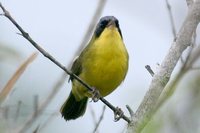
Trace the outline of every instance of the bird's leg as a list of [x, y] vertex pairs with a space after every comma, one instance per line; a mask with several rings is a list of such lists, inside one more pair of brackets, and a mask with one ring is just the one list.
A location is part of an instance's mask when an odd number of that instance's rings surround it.
[[114, 112], [114, 121], [116, 122], [120, 120], [120, 117], [121, 119], [124, 113], [121, 109], [122, 108], [116, 107], [116, 110]]
[[91, 92], [92, 96], [92, 100], [93, 102], [97, 102], [100, 98], [101, 96], [99, 91], [97, 91], [99, 90], [94, 87], [92, 87], [93, 90]]

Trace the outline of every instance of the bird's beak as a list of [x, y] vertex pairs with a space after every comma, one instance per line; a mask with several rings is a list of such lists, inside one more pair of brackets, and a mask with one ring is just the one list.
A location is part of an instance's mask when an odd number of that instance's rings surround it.
[[116, 27], [115, 21], [113, 20], [112, 20], [108, 23], [107, 27], [109, 28], [113, 28]]

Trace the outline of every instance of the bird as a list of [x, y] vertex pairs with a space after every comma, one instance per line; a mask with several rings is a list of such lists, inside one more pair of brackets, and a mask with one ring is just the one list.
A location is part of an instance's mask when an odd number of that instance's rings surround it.
[[[105, 16], [100, 19], [88, 44], [82, 51], [78, 57], [74, 61], [71, 68], [71, 72], [76, 75], [82, 80], [92, 87], [96, 89], [100, 96], [105, 97], [111, 93], [122, 83], [126, 76], [128, 69], [129, 60], [129, 56], [125, 45], [123, 39], [122, 33], [120, 28], [118, 19], [113, 16]], [[68, 78], [72, 83], [72, 89], [67, 99], [62, 106], [60, 110], [62, 117], [67, 121], [76, 119], [84, 115], [87, 105], [88, 98], [93, 97], [93, 94], [73, 77]]]

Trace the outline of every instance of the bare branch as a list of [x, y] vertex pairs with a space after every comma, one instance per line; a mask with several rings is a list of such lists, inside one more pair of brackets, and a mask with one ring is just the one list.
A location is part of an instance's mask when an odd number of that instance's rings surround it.
[[[93, 120], [92, 124], [93, 122], [96, 126], [97, 120], [94, 109], [93, 110], [92, 106], [88, 106], [90, 107], [90, 112], [92, 113], [90, 113], [92, 117]], [[96, 133], [99, 131], [97, 129]]]
[[[191, 43], [191, 47], [190, 47], [186, 60], [185, 58], [185, 62], [182, 57], [181, 55], [181, 61], [183, 65], [179, 73], [176, 75], [175, 80], [174, 80], [166, 87], [165, 88], [162, 92], [157, 103], [156, 107], [156, 111], [160, 108], [167, 99], [170, 98], [175, 91], [177, 87], [176, 88], [176, 84], [178, 84], [182, 77], [183, 77], [187, 70], [185, 70], [189, 68], [185, 67], [188, 65], [185, 65], [189, 63], [187, 63], [189, 60], [189, 58], [192, 51], [193, 50], [196, 43], [196, 32], [194, 32], [193, 35]], [[169, 0], [166, 0], [166, 4], [170, 6], [169, 2], [167, 1]], [[170, 17], [170, 19], [173, 19], [173, 17]], [[171, 11], [172, 10], [169, 10], [169, 14]], [[173, 25], [172, 26], [173, 28]], [[175, 36], [174, 37], [175, 39]]]
[[196, 69], [193, 69], [193, 66], [195, 62], [199, 59], [200, 55], [200, 46], [197, 47], [197, 48], [188, 54], [186, 61], [177, 75], [176, 74], [175, 80], [172, 81], [163, 91], [160, 96], [156, 106], [156, 110], [158, 110], [169, 97], [173, 94], [177, 87], [176, 86], [186, 73], [190, 70], [200, 70], [200, 67], [196, 67]]
[[97, 133], [96, 132], [100, 124], [103, 119], [106, 107], [104, 104], [102, 111], [102, 113], [98, 121], [95, 126], [94, 131], [93, 129], [93, 133]]
[[129, 132], [136, 133], [141, 131], [151, 118], [153, 114], [157, 101], [161, 93], [168, 82], [172, 72], [184, 50], [191, 44], [191, 39], [194, 32], [195, 31], [200, 20], [200, 0], [196, 0], [192, 6], [193, 7], [189, 8], [188, 14], [180, 30], [177, 35], [177, 37], [172, 44], [170, 49], [169, 50], [157, 72], [155, 74], [153, 78], [150, 86], [142, 102], [137, 110], [134, 118], [132, 118], [133, 121], [129, 124], [128, 131]]
[[154, 72], [153, 71], [149, 65], [146, 65], [145, 67], [149, 73], [150, 73], [152, 77], [154, 76]]
[[59, 112], [55, 112], [51, 114], [41, 125], [38, 131], [38, 132], [42, 132], [43, 128], [44, 130], [46, 126], [47, 127], [50, 122], [55, 118], [57, 118], [55, 117], [59, 115]]
[[[174, 18], [172, 13], [171, 6], [168, 0], [164, 0], [166, 1], [166, 4], [169, 16], [171, 26], [172, 32], [174, 39], [176, 39], [176, 34], [177, 32], [176, 31]], [[184, 64], [184, 60], [182, 55], [180, 58], [181, 63]]]
[[166, 2], [167, 7], [169, 16], [170, 17], [170, 21], [173, 35], [173, 36], [175, 40], [176, 34], [176, 30], [174, 20], [171, 9], [171, 5], [169, 4], [168, 0], [165, 0]]
[[19, 116], [22, 103], [22, 101], [18, 101], [17, 109], [15, 117], [15, 122], [17, 120]]
[[33, 132], [34, 133], [38, 133], [38, 131], [40, 126], [39, 124]]
[[132, 109], [131, 109], [129, 105], [126, 105], [127, 110], [128, 110], [131, 117], [134, 117], [134, 113]]
[[9, 106], [5, 106], [4, 111], [3, 109], [4, 118], [7, 120], [10, 113], [10, 107]]
[[40, 96], [36, 95], [34, 97], [33, 103], [34, 113], [34, 117], [37, 117], [38, 113], [38, 109], [39, 101], [39, 97]]

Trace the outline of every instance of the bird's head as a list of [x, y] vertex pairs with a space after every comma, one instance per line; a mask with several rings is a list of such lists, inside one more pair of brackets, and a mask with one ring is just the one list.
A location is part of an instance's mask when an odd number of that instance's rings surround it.
[[113, 16], [104, 16], [106, 17], [102, 17], [96, 27], [95, 33], [94, 34], [96, 38], [99, 38], [102, 34], [104, 31], [109, 31], [118, 32], [121, 37], [122, 38], [123, 38], [122, 35], [119, 25], [119, 23], [117, 19]]

